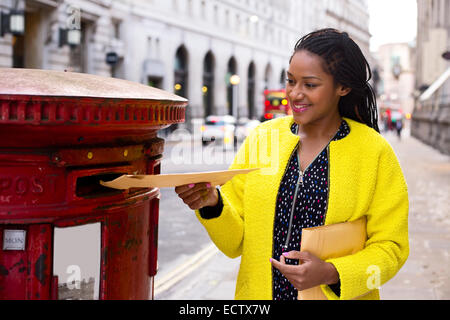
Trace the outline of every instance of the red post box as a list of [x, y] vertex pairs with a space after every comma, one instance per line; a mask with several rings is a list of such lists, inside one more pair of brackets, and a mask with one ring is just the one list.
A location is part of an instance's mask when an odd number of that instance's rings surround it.
[[77, 73], [24, 69], [0, 69], [0, 299], [58, 299], [58, 279], [53, 273], [54, 229], [97, 223], [101, 224], [101, 251], [99, 299], [153, 299], [153, 278], [156, 274], [159, 189], [132, 189], [124, 191], [106, 188], [99, 184], [99, 180], [110, 180], [123, 174], [159, 174], [164, 140], [157, 137], [157, 131], [172, 124], [184, 121], [187, 100], [158, 89], [123, 80]]

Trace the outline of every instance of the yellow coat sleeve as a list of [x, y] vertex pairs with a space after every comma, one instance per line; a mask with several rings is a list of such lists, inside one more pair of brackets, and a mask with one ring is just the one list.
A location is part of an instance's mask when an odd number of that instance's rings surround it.
[[[220, 216], [212, 219], [203, 219], [200, 215], [199, 210], [196, 210], [196, 215], [199, 220], [207, 231], [211, 239], [219, 249], [226, 255], [231, 258], [236, 258], [242, 254], [242, 244], [244, 233], [244, 214], [243, 201], [247, 174], [242, 174], [235, 176], [223, 185], [220, 190], [223, 203], [223, 209]], [[248, 159], [249, 141], [252, 139], [250, 134], [244, 141], [237, 153], [229, 169], [244, 169], [248, 168]]]
[[390, 145], [386, 142], [380, 154], [378, 161], [377, 180], [374, 194], [367, 213], [367, 231], [368, 239], [363, 250], [353, 255], [326, 260], [335, 266], [339, 274], [341, 286], [340, 297], [336, 296], [328, 286], [323, 285], [322, 289], [329, 299], [353, 299], [364, 296], [385, 283], [393, 277], [405, 263], [409, 254], [408, 225], [408, 211], [409, 207], [407, 187], [402, 171], [397, 158]]

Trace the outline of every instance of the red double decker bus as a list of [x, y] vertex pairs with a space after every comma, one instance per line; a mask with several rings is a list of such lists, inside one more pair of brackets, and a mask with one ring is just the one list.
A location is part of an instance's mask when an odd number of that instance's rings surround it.
[[283, 88], [279, 90], [264, 90], [264, 113], [261, 121], [264, 121], [286, 115], [291, 114], [291, 109], [290, 109], [288, 100], [286, 96], [286, 92]]

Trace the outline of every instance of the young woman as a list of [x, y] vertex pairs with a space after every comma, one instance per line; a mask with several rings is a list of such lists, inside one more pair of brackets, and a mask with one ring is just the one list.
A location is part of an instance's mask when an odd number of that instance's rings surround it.
[[[242, 256], [235, 294], [236, 299], [271, 299], [282, 300], [297, 299], [298, 291], [320, 285], [328, 299], [379, 299], [379, 291], [372, 283], [383, 284], [393, 277], [403, 265], [409, 255], [408, 234], [408, 201], [407, 186], [398, 161], [390, 145], [379, 133], [374, 93], [368, 82], [371, 76], [370, 68], [359, 47], [346, 33], [331, 29], [322, 29], [302, 37], [296, 44], [287, 73], [286, 92], [293, 115], [263, 123], [248, 136], [229, 169], [264, 168], [245, 175], [238, 175], [218, 189], [206, 183], [176, 187], [175, 191], [195, 213], [219, 249], [232, 258]], [[356, 220], [366, 215], [368, 237], [364, 249], [355, 254], [325, 261], [307, 252], [300, 252], [302, 228]]]

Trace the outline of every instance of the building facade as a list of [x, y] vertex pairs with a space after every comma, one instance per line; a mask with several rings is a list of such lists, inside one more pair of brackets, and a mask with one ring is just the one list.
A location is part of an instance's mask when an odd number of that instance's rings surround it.
[[368, 0], [344, 0], [340, 1], [332, 0], [326, 0], [324, 10], [325, 14], [325, 23], [327, 26], [348, 32], [354, 41], [358, 44], [366, 58], [371, 66], [374, 61], [370, 51], [370, 42], [369, 23]]
[[444, 0], [417, 0], [418, 14], [417, 51], [416, 79], [415, 83], [416, 91], [415, 107], [412, 119], [411, 134], [417, 138], [446, 154], [450, 154], [450, 31], [450, 1]]
[[[150, 85], [184, 96], [190, 101], [186, 115], [188, 128], [192, 119], [201, 119], [210, 114], [222, 115], [231, 114], [235, 116], [259, 119], [263, 112], [263, 89], [277, 89], [285, 87], [285, 73], [295, 42], [303, 35], [318, 28], [334, 27], [347, 32], [356, 40], [370, 62], [367, 0], [199, 0], [0, 0], [0, 11], [22, 10], [25, 18], [25, 31], [23, 35], [4, 34], [0, 39], [0, 67], [17, 67], [68, 70], [117, 77]], [[79, 44], [72, 46], [63, 44], [64, 30], [80, 29]], [[235, 73], [241, 78], [237, 90], [232, 90], [229, 78]], [[232, 102], [234, 93], [238, 95], [238, 114], [233, 114]], [[107, 54], [113, 54], [115, 64], [111, 65], [106, 62]]]
[[377, 89], [377, 92], [379, 96], [378, 103], [381, 112], [385, 109], [398, 110], [404, 114], [413, 112], [414, 106], [415, 72], [415, 47], [414, 43], [393, 43], [391, 44], [385, 44], [380, 46], [377, 52], [378, 67], [380, 78]]
[[[110, 47], [120, 52], [121, 44], [116, 42], [111, 31], [114, 30], [114, 16], [110, 10], [109, 1], [100, 0], [82, 2], [84, 8], [80, 11], [81, 5], [74, 2], [53, 0], [0, 0], [0, 9], [4, 14], [16, 10], [23, 12], [25, 32], [21, 35], [15, 35], [7, 33], [0, 37], [0, 67], [17, 67], [62, 70], [111, 76], [110, 68], [105, 62], [104, 52]], [[81, 41], [79, 45], [72, 47], [60, 43], [61, 29], [66, 29], [70, 26], [80, 29], [81, 35]]]

